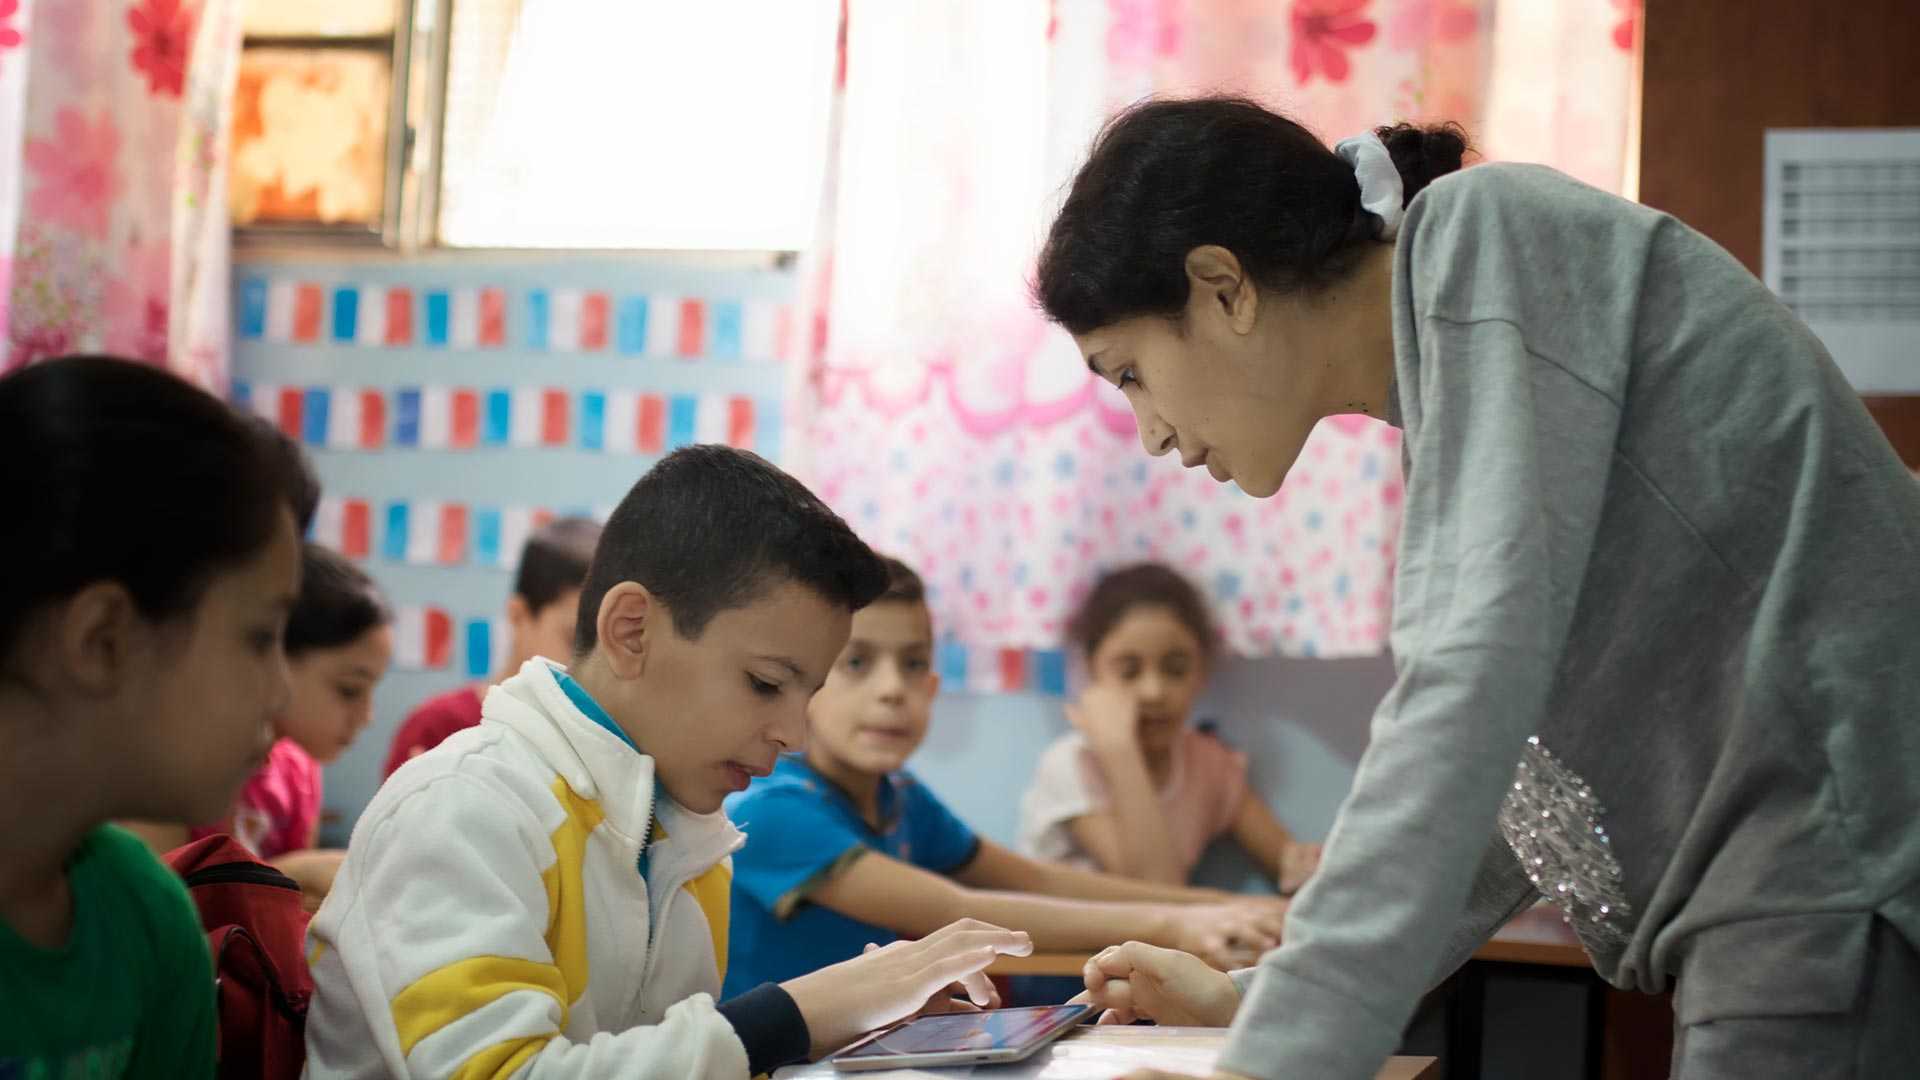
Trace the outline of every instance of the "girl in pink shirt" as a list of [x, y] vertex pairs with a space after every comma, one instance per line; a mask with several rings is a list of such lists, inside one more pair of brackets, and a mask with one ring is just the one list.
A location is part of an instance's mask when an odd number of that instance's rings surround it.
[[1044, 752], [1022, 807], [1021, 846], [1031, 855], [1170, 884], [1185, 884], [1208, 844], [1229, 832], [1290, 896], [1318, 866], [1320, 845], [1296, 841], [1247, 783], [1245, 756], [1189, 726], [1192, 707], [1205, 683], [1217, 639], [1211, 615], [1198, 590], [1175, 570], [1148, 562], [1102, 576], [1072, 620], [1068, 635], [1083, 651], [1091, 684], [1067, 713], [1075, 729]]
[[[338, 553], [309, 542], [303, 546], [300, 593], [288, 623], [285, 642], [292, 691], [286, 708], [275, 720], [276, 739], [260, 768], [247, 780], [226, 820], [187, 830], [187, 840], [224, 831], [300, 883], [310, 907], [316, 907], [330, 887], [344, 851], [317, 849], [317, 836], [322, 800], [321, 766], [336, 760], [371, 719], [373, 688], [388, 669], [392, 654], [391, 615], [378, 589], [366, 574]], [[161, 847], [176, 838], [151, 835], [165, 830], [144, 827], [150, 841]]]

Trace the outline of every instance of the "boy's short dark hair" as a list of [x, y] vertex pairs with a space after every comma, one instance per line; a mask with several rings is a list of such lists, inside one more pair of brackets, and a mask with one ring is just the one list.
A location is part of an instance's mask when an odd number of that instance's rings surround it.
[[852, 612], [868, 605], [887, 588], [888, 574], [879, 557], [828, 507], [797, 480], [755, 454], [717, 445], [696, 445], [673, 452], [642, 476], [614, 511], [606, 525], [582, 590], [574, 646], [583, 657], [597, 645], [597, 617], [606, 592], [623, 581], [637, 582], [668, 607], [679, 635], [696, 639], [719, 612], [746, 605], [783, 581], [798, 582]]
[[904, 562], [891, 556], [881, 555], [880, 560], [886, 572], [887, 578], [886, 588], [874, 602], [915, 603], [924, 604], [926, 597], [924, 582], [916, 572]]
[[589, 518], [570, 515], [548, 522], [533, 533], [522, 548], [512, 592], [523, 600], [532, 614], [536, 615], [568, 593], [580, 589], [585, 580], [602, 533], [601, 524]]

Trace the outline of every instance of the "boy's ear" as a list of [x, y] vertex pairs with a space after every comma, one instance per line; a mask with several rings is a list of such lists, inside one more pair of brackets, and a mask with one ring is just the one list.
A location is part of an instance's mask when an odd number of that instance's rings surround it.
[[651, 647], [658, 635], [669, 630], [663, 622], [669, 615], [645, 587], [636, 582], [626, 581], [615, 585], [603, 596], [596, 624], [597, 650], [617, 678], [634, 679], [644, 674]]
[[516, 593], [509, 597], [506, 606], [506, 616], [510, 627], [515, 634], [523, 633], [535, 617], [531, 607], [523, 596]]

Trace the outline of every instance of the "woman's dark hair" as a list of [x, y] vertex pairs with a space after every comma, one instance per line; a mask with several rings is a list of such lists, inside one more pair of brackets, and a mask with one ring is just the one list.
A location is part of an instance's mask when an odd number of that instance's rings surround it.
[[334, 648], [350, 644], [368, 631], [391, 622], [391, 613], [373, 579], [344, 557], [327, 548], [310, 542], [303, 545], [301, 587], [286, 628], [285, 651], [292, 658], [313, 650]]
[[[1097, 138], [1050, 230], [1038, 262], [1034, 296], [1049, 318], [1078, 335], [1142, 314], [1179, 317], [1189, 300], [1185, 256], [1198, 246], [1217, 245], [1232, 251], [1255, 282], [1273, 291], [1317, 290], [1338, 281], [1351, 269], [1379, 228], [1378, 218], [1362, 208], [1355, 170], [1303, 126], [1242, 97], [1147, 101], [1116, 116]], [[1467, 146], [1464, 130], [1453, 124], [1424, 127], [1402, 124], [1376, 129], [1401, 174], [1407, 203], [1437, 177], [1460, 168]]]
[[191, 611], [214, 576], [250, 561], [270, 543], [282, 511], [291, 511], [302, 533], [312, 516], [319, 490], [298, 448], [273, 428], [160, 369], [107, 356], [73, 356], [46, 361], [0, 377], [0, 461], [6, 462], [5, 513], [0, 516], [0, 657], [9, 657], [28, 618], [41, 607], [102, 580], [121, 583], [145, 618], [158, 620]]
[[880, 559], [845, 522], [799, 481], [754, 453], [706, 443], [674, 450], [637, 481], [609, 517], [582, 590], [574, 638], [576, 654], [583, 657], [596, 647], [598, 614], [607, 591], [627, 580], [642, 585], [667, 607], [675, 630], [686, 639], [698, 639], [716, 614], [752, 604], [782, 582], [798, 582], [851, 613], [869, 605], [887, 589], [888, 575]]
[[1206, 658], [1211, 659], [1217, 649], [1218, 633], [1210, 608], [1199, 590], [1183, 575], [1162, 563], [1132, 564], [1101, 575], [1065, 626], [1067, 638], [1089, 661], [1109, 634], [1130, 614], [1142, 608], [1161, 608], [1171, 613], [1195, 635]]
[[589, 517], [570, 516], [555, 519], [536, 530], [523, 546], [512, 592], [523, 599], [531, 615], [537, 615], [564, 596], [581, 588], [587, 576], [594, 552], [602, 533], [601, 525]]

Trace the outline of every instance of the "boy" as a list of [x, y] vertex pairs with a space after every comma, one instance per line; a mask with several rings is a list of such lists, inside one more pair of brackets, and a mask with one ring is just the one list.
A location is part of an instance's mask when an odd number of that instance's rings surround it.
[[502, 682], [534, 656], [557, 658], [569, 656], [581, 587], [602, 531], [599, 523], [584, 517], [564, 517], [549, 522], [534, 532], [524, 545], [506, 610], [510, 633], [508, 662], [485, 684], [467, 684], [423, 702], [408, 715], [395, 733], [383, 774], [389, 776], [409, 759], [434, 747], [454, 733], [479, 724], [486, 687]]
[[853, 617], [851, 638], [810, 707], [811, 733], [804, 753], [781, 758], [769, 779], [729, 802], [730, 816], [750, 837], [734, 864], [734, 961], [727, 985], [733, 991], [858, 955], [865, 943], [923, 935], [962, 913], [1028, 931], [1039, 949], [1091, 951], [1130, 939], [1161, 943], [1190, 941], [1219, 966], [1249, 962], [1276, 943], [1285, 903], [1116, 877], [1032, 860], [977, 836], [902, 768], [925, 735], [939, 678], [931, 671], [932, 625], [920, 578], [899, 561], [887, 558], [888, 591]]
[[609, 520], [582, 591], [570, 670], [536, 657], [486, 698], [483, 721], [400, 768], [362, 815], [336, 885], [309, 929], [316, 990], [307, 1021], [310, 1076], [585, 1076], [741, 1078], [838, 1047], [862, 1032], [909, 1014], [957, 978], [981, 1004], [991, 1000], [980, 971], [999, 953], [1027, 951], [1024, 936], [970, 922], [948, 927], [907, 949], [897, 947], [714, 1004], [726, 969], [730, 856], [743, 839], [719, 811], [722, 799], [805, 739], [805, 708], [846, 638], [852, 613], [881, 592], [885, 578], [877, 557], [804, 487], [753, 454], [704, 445], [672, 453], [637, 482]]

